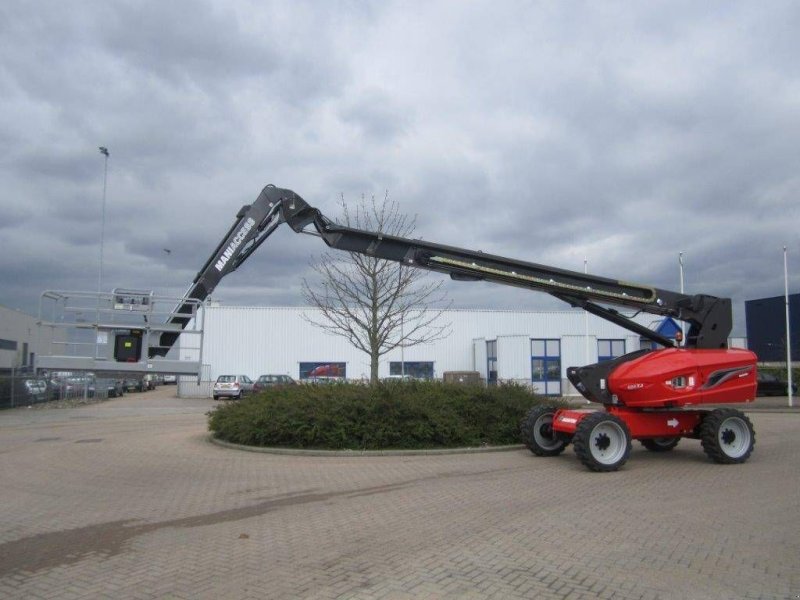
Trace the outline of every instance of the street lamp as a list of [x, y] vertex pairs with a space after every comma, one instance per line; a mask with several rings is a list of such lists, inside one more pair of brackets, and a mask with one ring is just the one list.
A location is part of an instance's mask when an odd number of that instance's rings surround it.
[[[589, 356], [590, 353], [589, 348], [590, 345], [588, 312], [584, 310], [584, 323], [585, 351], [585, 355], [584, 364], [589, 364], [590, 361]], [[588, 274], [588, 258], [584, 257], [584, 274]]]
[[101, 234], [100, 245], [100, 256], [98, 282], [98, 293], [101, 293], [102, 289], [103, 269], [104, 232], [105, 226], [106, 190], [107, 192], [107, 175], [108, 159], [110, 155], [108, 149], [102, 146], [99, 149], [100, 153], [104, 155], [104, 170], [103, 185], [102, 208]]
[[[684, 269], [683, 254], [682, 250], [679, 254], [680, 283], [680, 292], [683, 296], [684, 292]], [[681, 330], [682, 344], [686, 338], [685, 321], [681, 320]]]
[[793, 392], [792, 388], [793, 380], [792, 365], [791, 348], [790, 307], [788, 287], [788, 270], [787, 247], [783, 246], [784, 262], [784, 276], [785, 292], [784, 296], [785, 302], [786, 339], [786, 351], [788, 390], [788, 406], [793, 408]]

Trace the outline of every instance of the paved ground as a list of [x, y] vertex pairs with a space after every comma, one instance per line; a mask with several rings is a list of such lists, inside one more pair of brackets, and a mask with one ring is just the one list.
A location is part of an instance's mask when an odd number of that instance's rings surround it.
[[582, 468], [570, 449], [558, 458], [537, 459], [525, 451], [465, 455], [331, 458], [267, 455], [220, 448], [206, 441], [204, 414], [214, 402], [172, 398], [174, 387], [75, 409], [0, 412], [0, 598], [210, 598], [647, 598], [797, 598], [800, 592], [800, 412], [752, 411], [758, 446], [746, 465], [721, 466], [708, 462], [696, 441], [685, 441], [670, 455], [653, 455], [637, 447], [622, 472], [596, 475]]

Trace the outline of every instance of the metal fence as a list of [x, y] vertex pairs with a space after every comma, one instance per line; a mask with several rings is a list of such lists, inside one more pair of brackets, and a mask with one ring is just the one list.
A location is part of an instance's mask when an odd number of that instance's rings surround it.
[[47, 402], [68, 401], [76, 401], [92, 399], [100, 400], [116, 395], [121, 384], [113, 380], [96, 379], [92, 377], [80, 376], [62, 379], [45, 378], [27, 373], [23, 374], [0, 374], [0, 409], [30, 406]]
[[197, 377], [178, 377], [177, 395], [181, 398], [210, 398], [212, 394], [214, 382], [207, 380], [201, 380], [198, 384]]
[[210, 378], [211, 370], [211, 365], [207, 364], [202, 364], [200, 372], [200, 377], [180, 376], [177, 379], [177, 395], [181, 398], [209, 398], [212, 396], [214, 381]]

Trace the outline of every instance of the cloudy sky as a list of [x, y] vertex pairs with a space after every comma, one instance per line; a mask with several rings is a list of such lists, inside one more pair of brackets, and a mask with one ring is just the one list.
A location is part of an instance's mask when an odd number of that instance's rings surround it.
[[[592, 273], [678, 290], [678, 252], [684, 251], [686, 291], [733, 297], [738, 334], [743, 334], [743, 300], [783, 294], [783, 245], [789, 248], [790, 292], [800, 292], [800, 4], [793, 2], [614, 2], [418, 1], [33, 2], [6, 0], [0, 10], [0, 304], [35, 313], [43, 289], [93, 290], [98, 284], [104, 165], [98, 146], [109, 148], [103, 288], [134, 287], [181, 295], [244, 205], [252, 202], [267, 182], [292, 189], [330, 216], [337, 215], [337, 200], [389, 193], [406, 213], [417, 215], [417, 234], [426, 239], [580, 271], [586, 256]], [[216, 290], [215, 297], [227, 304], [297, 305], [310, 257], [325, 249], [319, 240], [284, 229]], [[557, 308], [548, 296], [486, 284], [452, 283], [447, 286], [455, 307]]]

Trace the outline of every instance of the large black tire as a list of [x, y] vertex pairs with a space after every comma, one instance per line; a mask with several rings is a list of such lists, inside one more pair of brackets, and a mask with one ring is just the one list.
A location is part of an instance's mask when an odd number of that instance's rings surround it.
[[680, 437], [659, 437], [657, 438], [648, 438], [639, 440], [642, 446], [648, 450], [654, 452], [667, 452], [672, 450], [677, 446], [680, 441]]
[[522, 421], [520, 429], [523, 442], [530, 450], [534, 454], [538, 456], [555, 456], [561, 454], [566, 447], [568, 442], [560, 438], [553, 432], [552, 427], [553, 418], [558, 408], [553, 406], [539, 406], [531, 409]]
[[615, 471], [625, 464], [631, 452], [631, 438], [629, 430], [624, 421], [613, 415], [603, 412], [595, 412], [589, 414], [581, 420], [576, 429], [573, 439], [574, 450], [581, 462], [589, 469], [596, 472], [608, 472]]
[[700, 426], [700, 434], [701, 444], [706, 455], [714, 461], [720, 464], [737, 464], [745, 462], [752, 453], [755, 443], [755, 434], [752, 424], [747, 416], [739, 410], [726, 408], [714, 410], [705, 416]]

